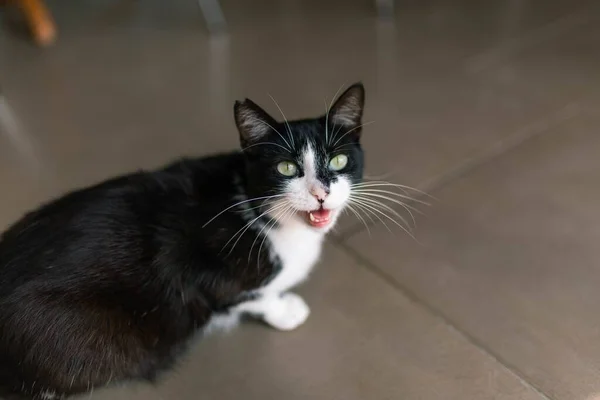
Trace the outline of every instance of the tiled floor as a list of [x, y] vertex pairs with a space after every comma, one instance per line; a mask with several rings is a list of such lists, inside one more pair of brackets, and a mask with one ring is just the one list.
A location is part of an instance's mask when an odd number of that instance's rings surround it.
[[600, 4], [596, 1], [544, 0], [397, 1], [395, 25], [377, 22], [371, 0], [298, 0], [222, 1], [230, 29], [229, 37], [208, 39], [195, 1], [96, 1], [50, 2], [62, 32], [57, 46], [41, 51], [9, 31], [5, 12], [0, 37], [0, 83], [21, 125], [20, 136], [0, 130], [0, 225], [5, 226], [29, 208], [68, 189], [139, 168], [151, 168], [184, 154], [198, 155], [237, 147], [231, 112], [233, 100], [247, 96], [275, 111], [267, 93], [274, 95], [290, 118], [323, 112], [323, 98], [331, 98], [342, 84], [363, 80], [368, 96], [364, 142], [368, 158], [368, 174], [424, 189], [435, 198], [418, 218], [413, 238], [392, 227], [392, 235], [380, 224], [365, 229], [358, 221], [345, 220], [329, 242], [325, 257], [311, 281], [301, 288], [314, 313], [301, 329], [285, 335], [255, 324], [200, 342], [188, 359], [158, 387], [136, 386], [94, 393], [96, 399], [512, 399], [592, 400], [600, 397], [600, 209], [600, 112]]

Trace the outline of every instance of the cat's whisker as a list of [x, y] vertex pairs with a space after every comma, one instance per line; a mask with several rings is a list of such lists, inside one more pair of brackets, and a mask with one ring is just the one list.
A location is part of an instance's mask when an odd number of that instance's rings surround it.
[[339, 125], [335, 131], [334, 132], [332, 136], [332, 141], [336, 140], [337, 136], [341, 131], [343, 127], [342, 125]]
[[325, 109], [325, 119], [326, 117], [325, 126], [325, 142], [327, 146], [329, 144], [328, 135], [328, 124], [329, 108], [327, 105], [327, 101], [328, 100], [324, 99]]
[[398, 217], [411, 233], [416, 227], [416, 220], [411, 212], [407, 210], [410, 216], [412, 223], [413, 224], [409, 224], [409, 222], [391, 207], [380, 202], [374, 200], [362, 198], [360, 200], [364, 201], [373, 206], [382, 208], [393, 214], [393, 215]]
[[360, 146], [356, 143], [347, 143], [338, 146], [334, 148], [333, 148], [332, 152], [340, 151], [342, 149], [348, 147], [358, 147]]
[[[362, 216], [353, 208], [351, 204], [347, 204], [346, 207], [346, 209], [350, 210], [364, 225], [367, 231], [369, 236], [371, 236], [371, 233], [368, 225]], [[375, 222], [371, 219], [372, 222], [374, 223]], [[371, 218], [370, 215], [369, 218]]]
[[410, 193], [405, 189], [401, 188], [393, 187], [393, 189], [399, 190], [403, 193], [400, 193], [390, 190], [391, 188], [387, 186], [373, 185], [371, 186], [351, 186], [351, 190], [372, 191], [379, 191], [382, 193], [386, 192], [393, 195], [400, 196], [410, 201], [416, 200], [408, 194]]
[[[397, 204], [405, 208], [408, 212], [413, 211], [419, 214], [423, 215], [423, 212], [416, 208], [402, 201], [385, 195], [379, 194], [379, 191], [372, 192], [370, 191], [356, 190], [351, 192], [358, 194], [385, 199], [389, 201]], [[398, 195], [396, 193], [390, 192], [394, 195]], [[404, 195], [399, 197], [404, 198]]]
[[[370, 220], [371, 224], [375, 224], [375, 220], [373, 220], [373, 219], [369, 213], [365, 213], [365, 216]], [[352, 201], [352, 197], [349, 198], [350, 202]], [[365, 211], [361, 209], [360, 211], [364, 211], [363, 212]], [[349, 203], [352, 204], [354, 203]], [[356, 205], [355, 203], [354, 205]]]
[[231, 247], [228, 253], [229, 256], [241, 238], [250, 227], [257, 221], [262, 217], [270, 212], [277, 210], [285, 205], [285, 203], [279, 204], [272, 207], [253, 219], [237, 231], [225, 244], [221, 250], [221, 252], [226, 248], [229, 243], [237, 237], [237, 239]]
[[[370, 188], [358, 188], [360, 189], [351, 188], [350, 190], [355, 193], [382, 193], [387, 196], [392, 196], [396, 198], [401, 199], [402, 203], [408, 206], [408, 202], [409, 203], [417, 203], [429, 206], [430, 204], [421, 200], [417, 198], [412, 197], [405, 194], [395, 192], [390, 190], [386, 190], [375, 188], [376, 189]], [[414, 211], [419, 211], [418, 209], [411, 206], [409, 206], [413, 208]]]
[[358, 208], [358, 209], [363, 211], [370, 218], [373, 223], [375, 223], [373, 219], [369, 216], [372, 215], [376, 217], [385, 227], [391, 234], [393, 234], [392, 230], [389, 227], [379, 216], [379, 215], [364, 206], [360, 203], [353, 199], [349, 201]]
[[295, 144], [291, 128], [287, 119], [281, 108], [275, 99], [269, 93], [269, 96], [276, 106], [281, 114], [284, 120], [285, 125], [287, 128], [289, 136], [291, 141], [294, 145], [295, 147]]
[[256, 270], [259, 271], [260, 269], [260, 257], [262, 250], [262, 248], [268, 236], [271, 231], [275, 226], [277, 222], [277, 220], [276, 219], [272, 219], [264, 226], [268, 226], [270, 222], [271, 224], [268, 231], [264, 234], [264, 235], [261, 241], [261, 243], [258, 249], [257, 255], [257, 259]]
[[[413, 198], [410, 194], [410, 193], [406, 188], [400, 187], [395, 186], [391, 187], [387, 185], [373, 184], [375, 185], [369, 185], [353, 186], [352, 188], [355, 190], [383, 190], [394, 189], [399, 190], [406, 196], [409, 201], [414, 199]], [[390, 192], [392, 193], [399, 194], [396, 192]]]
[[245, 208], [246, 209], [236, 211], [236, 212], [241, 213], [245, 213], [249, 211], [259, 209], [276, 203], [276, 200], [269, 202], [268, 203], [268, 199], [262, 201], [261, 204], [253, 207]]
[[[269, 229], [265, 234], [262, 241], [261, 240], [261, 244], [259, 247], [257, 255], [257, 271], [260, 270], [260, 256], [262, 249], [263, 246], [268, 236], [271, 231], [275, 226], [277, 224], [278, 220], [274, 218], [274, 222], [273, 223]], [[286, 219], [290, 217], [295, 213], [295, 210], [290, 204], [287, 209], [285, 209], [283, 214], [277, 217], [284, 221], [283, 216], [284, 218], [285, 215]]]
[[[365, 202], [374, 206], [378, 206], [386, 210], [396, 216], [408, 227], [410, 227], [410, 225], [406, 219], [402, 216], [395, 210], [386, 204], [378, 200], [367, 197], [369, 196], [364, 196], [354, 195], [354, 198]], [[416, 222], [413, 216], [413, 222], [416, 226]]]
[[[328, 116], [332, 106], [338, 95], [342, 89], [342, 88], [346, 86], [345, 82], [344, 84], [340, 86], [332, 98], [329, 104], [329, 106], [326, 105], [326, 132], [327, 134], [328, 126]], [[326, 145], [329, 146], [330, 144], [329, 140], [326, 133]]]
[[286, 144], [290, 153], [292, 152], [292, 147], [290, 143], [286, 140], [280, 132], [267, 122], [265, 121], [254, 118], [252, 118], [248, 121], [252, 122], [256, 122], [261, 123], [267, 126], [277, 133]]
[[405, 193], [409, 193], [407, 192], [412, 189], [408, 188], [407, 188], [401, 185], [384, 183], [378, 183], [366, 182], [364, 183], [356, 184], [352, 184], [351, 187], [354, 188], [362, 188], [379, 187], [386, 188], [393, 187], [400, 190]]
[[[273, 221], [277, 221], [277, 217], [283, 212], [284, 212], [289, 208], [283, 208], [283, 210], [280, 209], [274, 216], [270, 218], [270, 219], [263, 227], [256, 236], [250, 248], [248, 256], [248, 263], [250, 263], [250, 260], [252, 252], [257, 240], [268, 225]], [[260, 252], [259, 250], [258, 256], [260, 256]]]
[[228, 254], [230, 254], [245, 233], [261, 218], [265, 216], [269, 218], [268, 214], [279, 210], [285, 206], [285, 203], [278, 203], [263, 212], [251, 220], [249, 221], [234, 234], [225, 245], [221, 251], [225, 249], [230, 242], [237, 236], [239, 236], [231, 248]]
[[[399, 214], [392, 206], [387, 204], [380, 200], [367, 195], [354, 193], [352, 196], [357, 199], [361, 200], [366, 201], [374, 205], [377, 205], [387, 210], [402, 220], [407, 226], [411, 226], [402, 215]], [[416, 226], [416, 221], [411, 211], [407, 208], [405, 206], [402, 202], [393, 202], [404, 208], [409, 214], [413, 222], [412, 226]]]
[[254, 201], [266, 199], [270, 199], [278, 197], [284, 197], [285, 195], [286, 194], [281, 194], [279, 195], [275, 195], [265, 196], [254, 198], [244, 200], [234, 204], [226, 208], [213, 217], [205, 223], [202, 227], [203, 228], [205, 227], [214, 220], [227, 211], [233, 208], [242, 204]]
[[428, 193], [416, 188], [410, 186], [398, 184], [393, 183], [385, 181], [366, 181], [355, 184], [352, 184], [351, 187], [363, 187], [386, 186], [391, 186], [415, 192], [419, 194], [430, 198], [434, 200], [438, 200], [435, 197]]
[[260, 217], [264, 215], [264, 214], [254, 219], [238, 230], [228, 241], [221, 249], [218, 254], [220, 254], [224, 251], [229, 243], [234, 240], [237, 235], [237, 238], [232, 245], [226, 256], [229, 256], [233, 251], [242, 237], [252, 226]]
[[380, 209], [366, 202], [361, 199], [361, 200], [355, 198], [355, 199], [352, 200], [358, 204], [359, 204], [380, 214], [388, 219], [393, 222], [410, 236], [414, 239], [416, 240], [413, 234], [404, 226], [384, 212]]
[[428, 203], [413, 197], [398, 193], [394, 192], [386, 191], [380, 191], [380, 189], [351, 189], [352, 192], [357, 193], [385, 193], [407, 201], [410, 202], [414, 203], [418, 203], [426, 206], [430, 206], [430, 204]]
[[412, 238], [416, 240], [410, 231], [403, 226], [395, 220], [380, 210], [375, 207], [361, 202], [357, 202], [356, 205], [360, 205], [364, 210], [368, 211], [376, 217], [385, 227], [392, 235], [396, 234], [394, 232], [379, 216], [380, 215], [391, 221], [398, 226]]
[[411, 196], [407, 190], [400, 187], [396, 187], [395, 185], [386, 185], [379, 184], [375, 185], [368, 185], [356, 187], [351, 187], [351, 190], [378, 190], [390, 192], [386, 189], [397, 189], [401, 190], [404, 194], [402, 194], [392, 191], [387, 194], [391, 194], [395, 196], [401, 197], [407, 200], [407, 201], [419, 203], [427, 206], [431, 206], [431, 203], [421, 199], [421, 197], [427, 196], [434, 200], [437, 200], [432, 196], [427, 195], [419, 193], [415, 196]]
[[369, 194], [365, 195], [366, 194], [362, 194], [362, 196], [366, 196], [367, 198], [372, 197], [382, 198], [393, 203], [400, 205], [410, 216], [413, 223], [413, 227], [416, 227], [416, 219], [413, 213], [413, 211], [421, 215], [423, 215], [423, 213], [419, 210], [407, 204], [392, 198], [385, 196]]
[[271, 142], [259, 142], [261, 143], [256, 143], [242, 148], [242, 151], [244, 151], [250, 148], [261, 145], [273, 145], [281, 148], [291, 153], [291, 151], [284, 146], [281, 145], [277, 143]]
[[[262, 233], [270, 224], [275, 225], [277, 220], [276, 221], [276, 216], [272, 217], [271, 217], [259, 232], [256, 236], [251, 246], [249, 251], [247, 260], [248, 264], [250, 263], [252, 252], [255, 245], [258, 239], [261, 237]], [[257, 269], [260, 258], [260, 253], [261, 249], [259, 248], [257, 255]], [[270, 229], [265, 233], [264, 237], [266, 237]], [[278, 215], [282, 212], [281, 210], [276, 214]]]
[[344, 133], [341, 137], [334, 142], [333, 144], [334, 148], [340, 140], [341, 140], [350, 133], [365, 126], [369, 125], [375, 122], [376, 121], [369, 121], [365, 123], [364, 123], [353, 128]]

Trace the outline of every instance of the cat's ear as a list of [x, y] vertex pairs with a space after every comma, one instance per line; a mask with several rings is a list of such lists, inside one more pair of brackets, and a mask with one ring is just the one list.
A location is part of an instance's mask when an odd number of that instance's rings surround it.
[[339, 96], [329, 111], [329, 118], [332, 123], [336, 125], [340, 125], [346, 128], [351, 129], [358, 128], [361, 124], [365, 98], [365, 92], [362, 83], [355, 83]]
[[240, 136], [242, 143], [252, 143], [260, 140], [273, 129], [277, 122], [260, 107], [252, 101], [246, 98], [244, 101], [236, 101], [234, 107], [234, 114], [235, 120]]

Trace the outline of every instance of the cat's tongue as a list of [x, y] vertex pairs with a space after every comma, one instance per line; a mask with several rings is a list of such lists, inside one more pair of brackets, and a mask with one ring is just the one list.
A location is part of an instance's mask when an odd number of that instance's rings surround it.
[[326, 226], [330, 223], [331, 211], [323, 209], [317, 209], [319, 210], [314, 210], [307, 213], [308, 215], [308, 221], [310, 225], [314, 227], [321, 228]]

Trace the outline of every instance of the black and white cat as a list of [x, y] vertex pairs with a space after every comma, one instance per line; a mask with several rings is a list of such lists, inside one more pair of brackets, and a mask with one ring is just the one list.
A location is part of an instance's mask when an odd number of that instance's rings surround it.
[[319, 257], [324, 236], [331, 229], [349, 200], [352, 186], [362, 179], [363, 153], [359, 143], [364, 100], [364, 87], [357, 83], [341, 94], [326, 115], [317, 118], [279, 123], [249, 99], [235, 104], [234, 111], [243, 151], [197, 159], [182, 160], [160, 170], [126, 175], [67, 195], [26, 215], [4, 234], [0, 243], [0, 388], [25, 398], [44, 399], [59, 398], [130, 379], [155, 380], [160, 372], [171, 367], [196, 332], [237, 321], [241, 314], [250, 314], [281, 330], [291, 330], [304, 323], [311, 311], [301, 297], [288, 291], [306, 278]]

